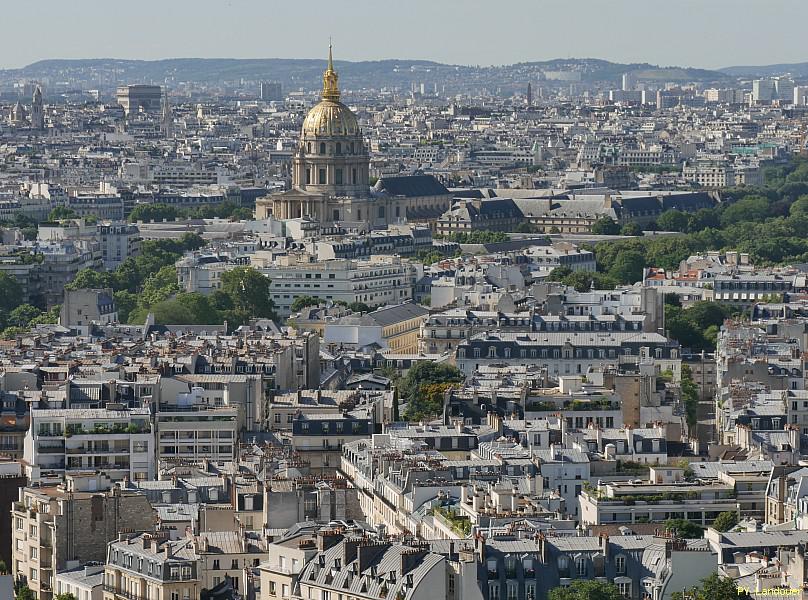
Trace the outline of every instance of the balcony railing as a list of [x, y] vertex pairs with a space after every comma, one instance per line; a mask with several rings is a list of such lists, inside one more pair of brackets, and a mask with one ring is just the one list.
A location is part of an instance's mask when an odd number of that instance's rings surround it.
[[117, 587], [106, 584], [104, 584], [103, 588], [105, 592], [109, 592], [114, 594], [119, 597], [124, 598], [128, 600], [147, 600], [146, 597], [140, 594], [136, 594]]

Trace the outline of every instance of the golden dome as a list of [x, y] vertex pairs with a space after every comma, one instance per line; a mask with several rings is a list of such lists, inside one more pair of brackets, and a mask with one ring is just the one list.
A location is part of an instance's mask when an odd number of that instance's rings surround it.
[[338, 76], [333, 67], [332, 52], [330, 44], [329, 46], [328, 66], [323, 75], [323, 88], [321, 96], [322, 100], [310, 110], [304, 121], [302, 131], [302, 136], [331, 137], [358, 136], [360, 131], [357, 119], [350, 109], [339, 101], [340, 95], [338, 84]]
[[311, 109], [304, 120], [302, 131], [304, 137], [312, 136], [321, 137], [334, 137], [357, 136], [360, 132], [359, 125], [356, 117], [348, 107], [341, 103], [327, 100], [323, 100]]

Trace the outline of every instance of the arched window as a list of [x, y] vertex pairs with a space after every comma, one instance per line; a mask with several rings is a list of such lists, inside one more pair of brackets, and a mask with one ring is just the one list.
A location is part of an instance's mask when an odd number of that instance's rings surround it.
[[310, 154], [311, 154], [312, 150], [312, 147], [311, 142], [308, 142], [307, 145], [307, 153]]
[[336, 144], [336, 154], [339, 155], [342, 153], [341, 150], [341, 144], [342, 143], [338, 142]]
[[326, 144], [323, 142], [321, 142], [320, 145], [319, 153], [323, 156], [326, 152]]

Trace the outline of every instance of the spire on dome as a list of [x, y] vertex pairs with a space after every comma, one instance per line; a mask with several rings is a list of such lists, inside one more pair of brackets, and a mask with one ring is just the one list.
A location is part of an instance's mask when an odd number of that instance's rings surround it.
[[329, 43], [329, 51], [327, 68], [323, 75], [323, 88], [321, 96], [323, 100], [338, 102], [340, 98], [340, 92], [338, 86], [338, 76], [333, 66], [332, 49], [332, 45]]

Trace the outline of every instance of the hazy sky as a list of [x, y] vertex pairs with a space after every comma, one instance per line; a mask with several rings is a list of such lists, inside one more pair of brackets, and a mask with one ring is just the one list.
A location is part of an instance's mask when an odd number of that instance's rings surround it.
[[459, 64], [500, 64], [565, 57], [594, 57], [623, 62], [638, 62], [711, 68], [733, 65], [808, 61], [808, 51], [804, 43], [808, 9], [808, 0], [301, 0], [91, 0], [42, 0], [12, 3], [16, 8], [2, 7], [4, 26], [0, 35], [0, 67], [19, 67], [44, 58], [92, 58], [105, 57], [150, 59], [174, 57], [321, 58], [326, 52], [329, 35], [333, 36], [335, 58], [353, 60], [390, 58], [427, 59]]

